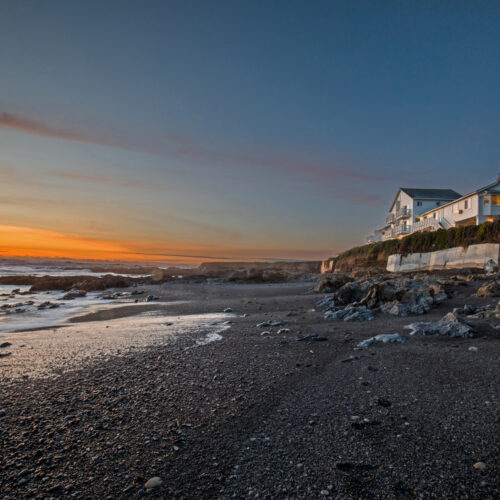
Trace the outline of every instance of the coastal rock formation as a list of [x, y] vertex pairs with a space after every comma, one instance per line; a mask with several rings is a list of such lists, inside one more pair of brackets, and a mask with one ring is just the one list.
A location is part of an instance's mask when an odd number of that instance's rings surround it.
[[454, 313], [450, 312], [438, 321], [428, 322], [417, 322], [406, 326], [411, 330], [410, 335], [421, 336], [427, 336], [431, 335], [446, 336], [456, 338], [470, 338], [475, 337], [475, 329], [470, 325], [456, 316]]
[[500, 282], [498, 281], [493, 281], [495, 282], [491, 282], [484, 285], [479, 288], [476, 294], [479, 297], [499, 297], [500, 295]]

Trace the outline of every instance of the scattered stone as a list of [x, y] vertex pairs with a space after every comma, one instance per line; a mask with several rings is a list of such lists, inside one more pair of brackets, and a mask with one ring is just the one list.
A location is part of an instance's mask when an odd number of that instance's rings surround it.
[[279, 329], [277, 333], [278, 333], [278, 335], [286, 334], [290, 333], [290, 329], [286, 328], [282, 328], [280, 329]]
[[159, 297], [154, 295], [148, 295], [145, 299], [146, 302], [149, 302], [159, 300]]
[[480, 461], [478, 462], [476, 462], [473, 466], [474, 469], [483, 471], [486, 470], [486, 464], [484, 462]]
[[479, 351], [478, 350], [478, 348], [474, 346], [470, 346], [468, 349], [468, 351], [475, 352]]
[[160, 487], [163, 483], [162, 479], [159, 477], [153, 477], [147, 481], [144, 486], [146, 490], [150, 490], [153, 489]]
[[388, 400], [384, 398], [378, 398], [377, 401], [378, 405], [382, 406], [383, 407], [387, 408], [391, 406], [391, 402]]
[[7, 357], [11, 355], [13, 353], [11, 352], [0, 352], [0, 358], [3, 357]]
[[292, 340], [284, 339], [280, 342], [283, 344], [294, 344], [300, 342], [325, 341], [329, 340], [326, 337], [320, 336], [316, 334], [312, 334], [302, 337], [295, 339], [297, 340]]
[[225, 313], [229, 313], [233, 312], [232, 308], [228, 307], [229, 308], [226, 308], [222, 311]]
[[392, 334], [380, 334], [376, 336], [368, 338], [361, 342], [356, 346], [356, 349], [364, 349], [369, 347], [377, 343], [401, 343], [405, 342], [405, 338], [398, 333]]
[[12, 345], [10, 342], [2, 342], [4, 343], [0, 343], [0, 348], [6, 348]]

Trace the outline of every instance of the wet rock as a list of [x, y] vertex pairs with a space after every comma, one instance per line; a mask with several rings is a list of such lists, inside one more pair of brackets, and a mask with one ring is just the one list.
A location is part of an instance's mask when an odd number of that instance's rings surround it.
[[357, 343], [356, 349], [362, 349], [367, 348], [377, 343], [401, 343], [405, 342], [405, 338], [398, 333], [392, 334], [380, 334], [376, 336], [366, 339], [358, 344]]
[[228, 307], [229, 308], [226, 308], [222, 311], [225, 313], [229, 313], [233, 312], [232, 308]]
[[0, 343], [0, 348], [6, 348], [12, 345], [10, 342], [4, 342]]
[[461, 268], [457, 270], [457, 274], [463, 276], [467, 276], [472, 274], [472, 270], [469, 268]]
[[438, 321], [428, 322], [418, 322], [410, 324], [406, 328], [411, 330], [410, 335], [423, 336], [437, 335], [438, 336], [446, 336], [454, 338], [470, 338], [474, 337], [476, 332], [472, 326], [460, 319], [454, 314], [450, 312]]
[[11, 353], [13, 352], [0, 352], [0, 358], [3, 357], [7, 357], [13, 354]]
[[148, 295], [145, 299], [146, 302], [156, 301], [159, 300], [159, 297], [155, 295]]
[[329, 340], [326, 337], [320, 336], [316, 334], [312, 334], [302, 337], [298, 338], [294, 340], [283, 339], [281, 342], [283, 344], [293, 344], [301, 342], [318, 342], [325, 341]]

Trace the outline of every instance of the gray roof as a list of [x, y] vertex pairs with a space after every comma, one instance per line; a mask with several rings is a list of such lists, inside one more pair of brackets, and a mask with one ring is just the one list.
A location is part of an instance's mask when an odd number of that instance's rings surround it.
[[404, 192], [410, 196], [415, 199], [443, 200], [454, 200], [461, 197], [462, 195], [455, 191], [451, 189], [431, 189], [409, 188], [399, 188]]

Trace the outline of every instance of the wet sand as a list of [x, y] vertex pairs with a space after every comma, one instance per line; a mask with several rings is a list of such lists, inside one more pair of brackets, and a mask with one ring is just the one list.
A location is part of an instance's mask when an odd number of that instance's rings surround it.
[[[0, 443], [2, 450], [0, 485], [5, 498], [51, 497], [96, 498], [137, 498], [145, 494], [144, 482], [158, 475], [164, 484], [146, 494], [151, 498], [400, 498], [495, 498], [498, 488], [498, 417], [500, 334], [491, 321], [476, 321], [480, 339], [410, 338], [404, 326], [416, 320], [433, 320], [465, 303], [487, 304], [496, 299], [470, 298], [477, 285], [470, 284], [425, 316], [402, 318], [379, 314], [374, 321], [357, 323], [324, 320], [322, 312], [313, 310], [321, 295], [307, 293], [312, 282], [268, 285], [156, 285], [146, 291], [176, 305], [152, 304], [137, 306], [145, 317], [160, 319], [160, 332], [149, 330], [132, 345], [120, 323], [141, 320], [142, 315], [130, 315], [135, 306], [115, 307], [112, 318], [98, 312], [54, 333], [62, 336], [72, 328], [96, 327], [88, 344], [78, 349], [89, 357], [62, 367], [57, 375], [42, 379], [31, 374], [20, 380], [9, 376], [5, 368], [17, 355], [16, 334], [9, 335], [14, 355], [0, 359]], [[201, 344], [216, 325], [208, 324], [184, 334], [165, 335], [166, 316], [217, 314], [211, 323], [226, 324], [217, 341]], [[407, 343], [378, 346], [362, 351], [352, 350], [359, 341], [375, 334], [396, 332], [408, 337]], [[127, 342], [120, 344], [120, 352], [96, 352], [93, 348], [111, 328], [113, 340], [124, 334]], [[267, 337], [255, 324], [268, 320], [286, 319], [291, 332], [278, 334], [275, 327]], [[312, 332], [327, 337], [326, 342], [281, 343]], [[479, 460], [487, 465], [484, 471], [472, 467]], [[229, 320], [222, 310], [232, 308]], [[66, 342], [73, 346], [76, 335]]]

